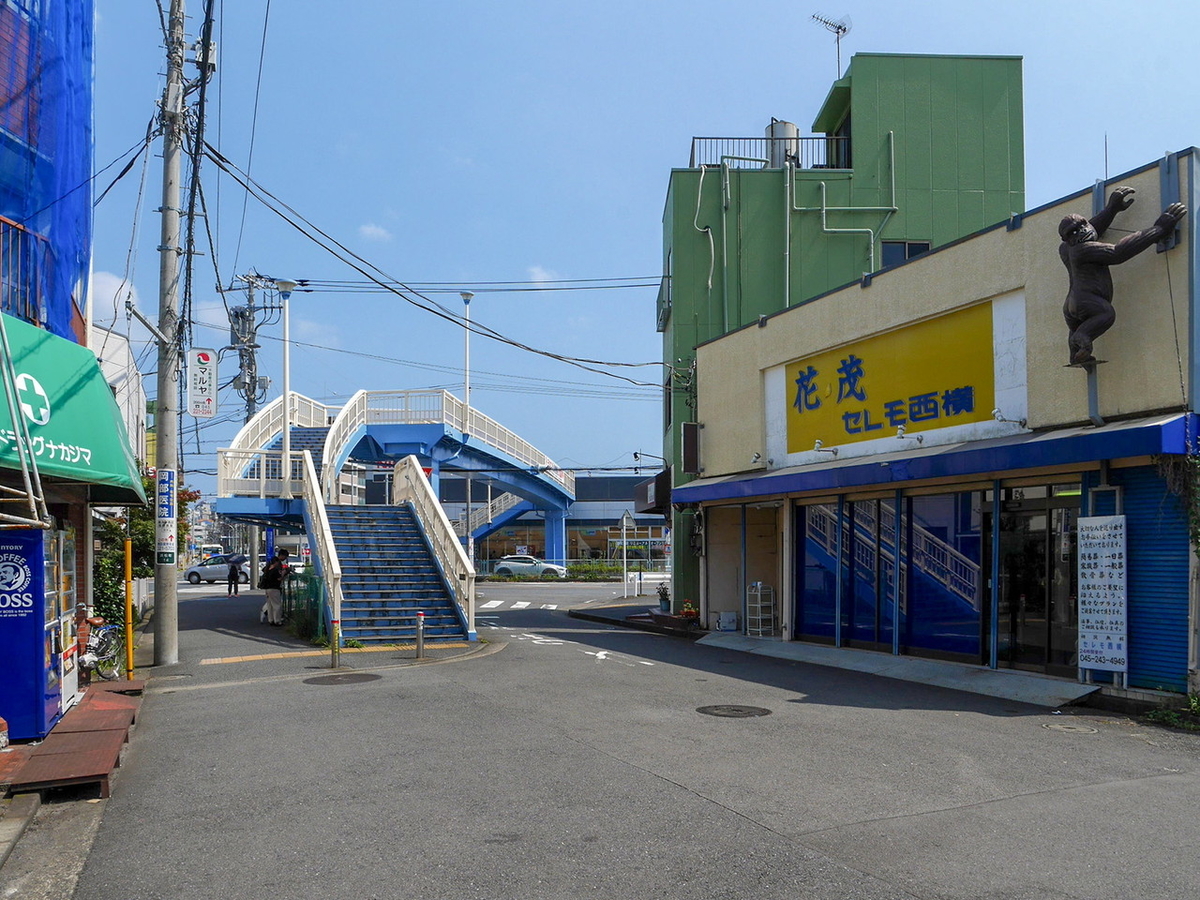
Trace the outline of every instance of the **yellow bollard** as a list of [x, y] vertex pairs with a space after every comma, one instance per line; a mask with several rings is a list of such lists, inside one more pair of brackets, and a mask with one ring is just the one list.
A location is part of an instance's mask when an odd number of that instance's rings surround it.
[[134, 680], [134, 650], [132, 617], [133, 611], [132, 588], [132, 542], [130, 538], [126, 538], [124, 544], [125, 609], [125, 640], [126, 674], [127, 680]]

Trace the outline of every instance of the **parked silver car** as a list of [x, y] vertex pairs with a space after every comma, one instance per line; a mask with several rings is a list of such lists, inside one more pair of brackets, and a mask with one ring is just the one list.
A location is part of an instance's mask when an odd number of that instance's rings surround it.
[[544, 577], [566, 577], [567, 571], [565, 567], [544, 561], [531, 556], [523, 555], [510, 555], [497, 560], [493, 572], [497, 575], [528, 575]]
[[[231, 557], [236, 557], [235, 553], [209, 557], [185, 570], [184, 578], [192, 584], [199, 584], [202, 580], [210, 583], [219, 582], [227, 582]], [[243, 555], [240, 567], [240, 584], [250, 584], [250, 568], [249, 563]]]

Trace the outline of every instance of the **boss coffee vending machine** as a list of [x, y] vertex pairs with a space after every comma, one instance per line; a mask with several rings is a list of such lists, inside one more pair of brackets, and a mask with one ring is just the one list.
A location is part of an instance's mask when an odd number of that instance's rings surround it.
[[75, 538], [73, 529], [63, 530], [0, 530], [0, 717], [7, 720], [11, 740], [35, 740], [45, 737], [78, 696], [78, 658], [76, 637]]

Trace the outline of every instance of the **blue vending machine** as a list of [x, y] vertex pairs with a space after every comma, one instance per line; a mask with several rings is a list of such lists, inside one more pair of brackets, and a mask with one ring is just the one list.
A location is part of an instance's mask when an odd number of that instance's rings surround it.
[[8, 722], [10, 739], [33, 740], [44, 738], [77, 697], [78, 683], [75, 613], [75, 544], [73, 531], [27, 530], [0, 530], [0, 716]]

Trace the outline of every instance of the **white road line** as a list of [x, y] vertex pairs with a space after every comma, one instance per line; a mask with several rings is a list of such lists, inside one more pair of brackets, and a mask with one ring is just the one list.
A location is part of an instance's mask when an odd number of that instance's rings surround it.
[[556, 604], [544, 604], [539, 608], [546, 610], [556, 610], [559, 606]]
[[529, 601], [517, 601], [512, 604], [512, 609], [524, 609], [531, 605]]
[[519, 636], [519, 640], [530, 640], [536, 644], [545, 645], [551, 645], [560, 646], [564, 644], [564, 641], [558, 640], [554, 640], [542, 635], [534, 633], [524, 633]]
[[498, 607], [502, 605], [502, 601], [495, 600], [491, 600], [484, 603], [480, 605], [480, 608], [494, 608]]

